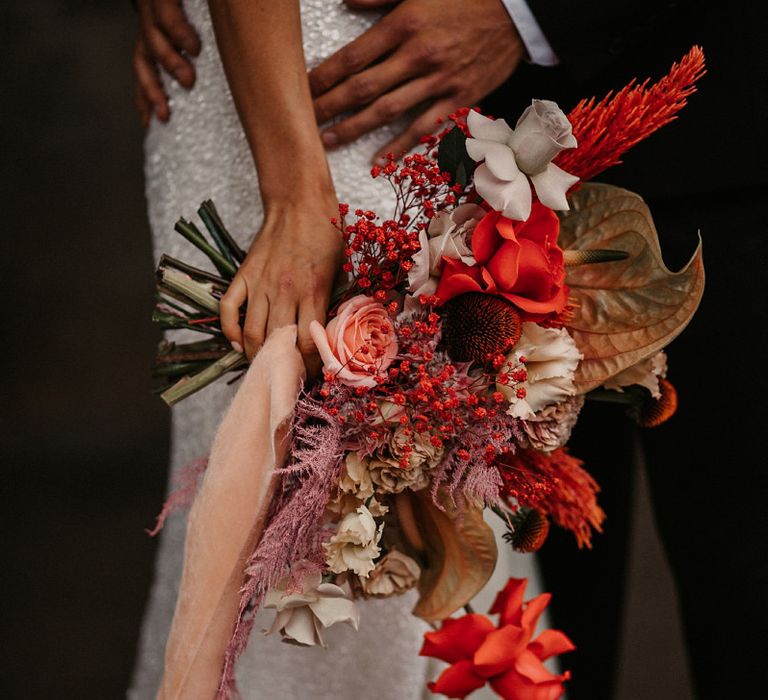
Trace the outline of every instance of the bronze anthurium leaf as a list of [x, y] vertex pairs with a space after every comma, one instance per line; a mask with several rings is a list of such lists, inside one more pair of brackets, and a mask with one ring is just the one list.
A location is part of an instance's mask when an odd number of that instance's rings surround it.
[[688, 264], [678, 272], [671, 272], [663, 262], [657, 233], [649, 209], [640, 196], [624, 189], [604, 184], [590, 183], [584, 185], [570, 198], [571, 210], [562, 214], [559, 244], [566, 250], [608, 249], [628, 252], [627, 259], [567, 267], [566, 280], [577, 306], [568, 328], [584, 357], [576, 373], [575, 381], [579, 392], [586, 392], [597, 387], [626, 368], [649, 357], [670, 343], [689, 323], [700, 302], [705, 287], [701, 242]]
[[419, 556], [423, 570], [418, 585], [420, 598], [413, 610], [413, 614], [429, 622], [445, 619], [468, 603], [485, 585], [493, 573], [497, 558], [497, 546], [493, 530], [484, 522], [482, 507], [466, 506], [461, 515], [446, 502], [447, 512], [442, 511], [434, 504], [428, 491], [399, 494], [398, 499], [408, 499], [408, 505], [401, 503], [397, 510], [410, 506], [419, 534]]

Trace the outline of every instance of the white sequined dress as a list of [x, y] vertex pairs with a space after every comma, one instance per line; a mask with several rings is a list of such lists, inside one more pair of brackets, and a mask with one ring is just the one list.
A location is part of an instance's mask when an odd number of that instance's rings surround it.
[[[203, 49], [196, 61], [197, 82], [189, 93], [170, 81], [165, 82], [174, 112], [167, 126], [153, 121], [145, 143], [147, 201], [156, 257], [163, 253], [204, 266], [206, 261], [172, 229], [180, 215], [193, 220], [199, 203], [211, 197], [232, 233], [246, 249], [263, 216], [254, 165], [233, 104], [217, 50], [206, 0], [186, 0], [184, 4], [189, 19], [201, 35]], [[426, 625], [409, 614], [416, 599], [411, 595], [361, 603], [360, 631], [356, 633], [344, 624], [332, 628], [327, 636], [329, 650], [283, 645], [275, 636], [264, 637], [259, 631], [270, 626], [273, 611], [260, 612], [249, 646], [237, 668], [238, 685], [245, 700], [357, 700], [368, 695], [381, 700], [416, 700], [425, 697], [425, 682], [436, 674], [431, 662], [417, 655]], [[127, 696], [132, 700], [154, 699], [162, 673], [164, 648], [174, 609], [182, 562], [185, 518], [172, 516], [163, 530], [156, 563], [155, 577], [144, 619], [133, 682]], [[376, 149], [390, 140], [402, 125], [395, 124], [380, 129], [328, 155], [339, 200], [387, 214], [394, 205], [387, 184], [370, 179], [370, 160]], [[195, 395], [173, 409], [171, 469], [176, 469], [208, 453], [215, 430], [236, 388], [220, 383]], [[310, 68], [366, 30], [379, 18], [375, 13], [350, 11], [341, 0], [300, 0], [306, 61]], [[502, 582], [511, 570], [506, 562], [497, 578]], [[515, 575], [525, 575], [517, 563]]]

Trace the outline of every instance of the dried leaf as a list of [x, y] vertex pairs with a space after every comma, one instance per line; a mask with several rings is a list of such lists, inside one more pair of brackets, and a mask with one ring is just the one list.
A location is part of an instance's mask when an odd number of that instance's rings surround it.
[[466, 507], [460, 518], [454, 508], [445, 512], [436, 507], [427, 492], [409, 494], [418, 528], [426, 547], [422, 555], [422, 573], [418, 584], [420, 598], [412, 613], [429, 622], [441, 620], [449, 616], [467, 604], [485, 585], [490, 578], [496, 565], [497, 547], [493, 530], [484, 522], [482, 508]]
[[569, 329], [584, 358], [575, 374], [579, 392], [586, 392], [600, 385], [626, 368], [650, 356], [671, 342], [689, 323], [700, 302], [704, 287], [704, 272], [700, 242], [689, 263], [680, 272], [671, 272], [663, 262], [657, 233], [648, 207], [638, 195], [618, 187], [596, 183], [583, 185], [571, 198], [571, 210], [561, 216], [560, 245], [566, 250], [608, 249], [626, 251], [630, 256], [625, 260], [567, 268], [567, 283], [578, 305]]

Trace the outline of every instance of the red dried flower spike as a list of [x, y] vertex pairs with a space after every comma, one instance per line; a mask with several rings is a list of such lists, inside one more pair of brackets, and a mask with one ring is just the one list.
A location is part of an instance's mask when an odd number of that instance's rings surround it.
[[588, 180], [610, 167], [621, 162], [622, 155], [633, 146], [676, 118], [676, 114], [687, 104], [687, 98], [696, 90], [694, 83], [705, 74], [705, 61], [702, 49], [695, 45], [680, 62], [673, 64], [668, 74], [648, 88], [648, 79], [638, 85], [634, 79], [613, 97], [610, 93], [598, 102], [593, 98], [582, 100], [569, 113], [568, 118], [573, 127], [573, 133], [578, 142], [577, 148], [564, 151], [553, 161], [560, 167], [583, 180]]

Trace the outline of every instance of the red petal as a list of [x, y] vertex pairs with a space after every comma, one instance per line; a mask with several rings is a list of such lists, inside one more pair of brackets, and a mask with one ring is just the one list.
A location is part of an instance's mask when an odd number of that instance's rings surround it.
[[472, 662], [468, 660], [461, 660], [447, 669], [438, 677], [437, 681], [428, 684], [429, 690], [434, 693], [440, 693], [452, 698], [462, 698], [485, 685], [486, 680], [475, 673]]
[[497, 221], [501, 218], [501, 214], [495, 211], [491, 211], [481, 219], [476, 226], [472, 234], [471, 247], [475, 258], [478, 264], [485, 264], [491, 257], [502, 241], [497, 230]]
[[556, 680], [560, 680], [560, 676], [554, 674], [546, 668], [542, 661], [532, 652], [526, 649], [517, 657], [514, 667], [517, 672], [534, 683], [542, 683]]
[[449, 618], [443, 621], [441, 629], [437, 631], [424, 633], [425, 641], [419, 654], [440, 659], [449, 663], [455, 663], [461, 660], [471, 659], [476, 651], [481, 645], [489, 633], [495, 630], [493, 623], [485, 616], [478, 614], [470, 614], [455, 619]]
[[543, 301], [538, 301], [523, 297], [513, 293], [500, 292], [501, 297], [502, 296], [528, 314], [523, 320], [532, 321], [540, 321], [553, 312], [558, 313], [564, 309], [567, 302], [568, 296], [567, 292], [565, 288], [560, 288], [557, 292], [551, 299]]
[[474, 655], [474, 662], [477, 672], [481, 675], [488, 678], [498, 675], [513, 667], [519, 654], [524, 651], [528, 642], [528, 636], [523, 628], [513, 625], [508, 625], [489, 634]]
[[499, 289], [503, 291], [509, 291], [518, 286], [518, 278], [522, 252], [520, 243], [516, 241], [505, 241], [497, 250], [487, 264], [488, 271], [495, 281]]
[[[516, 279], [514, 287], [515, 293], [537, 300], [545, 300], [551, 297], [555, 280], [550, 262], [542, 247], [529, 240], [521, 240], [519, 244], [519, 250]], [[508, 290], [512, 291], [511, 285]]]
[[536, 626], [541, 615], [551, 600], [551, 594], [544, 593], [527, 602], [522, 615], [522, 626], [528, 633], [526, 645], [533, 635], [535, 631]]
[[537, 201], [532, 204], [531, 214], [525, 222], [518, 222], [515, 229], [518, 239], [527, 239], [538, 243], [547, 247], [556, 243], [559, 232], [559, 220], [555, 212]]
[[562, 682], [558, 680], [540, 684], [536, 684], [522, 676], [513, 670], [490, 682], [493, 690], [506, 700], [556, 700], [562, 696], [564, 689]]
[[482, 272], [478, 265], [470, 266], [457, 259], [445, 258], [442, 272], [436, 293], [441, 303], [445, 303], [452, 298], [466, 292], [477, 291], [484, 291], [481, 285], [482, 277]]
[[528, 646], [529, 650], [539, 658], [543, 660], [553, 656], [572, 651], [576, 648], [572, 641], [561, 631], [548, 629], [544, 631], [532, 642]]
[[501, 215], [496, 223], [496, 230], [501, 238], [512, 241], [517, 240], [516, 230], [516, 226], [511, 219], [509, 219]]
[[522, 607], [524, 595], [527, 584], [527, 579], [510, 578], [504, 588], [497, 595], [491, 607], [489, 614], [500, 614], [500, 627], [510, 624], [521, 626], [522, 621]]

